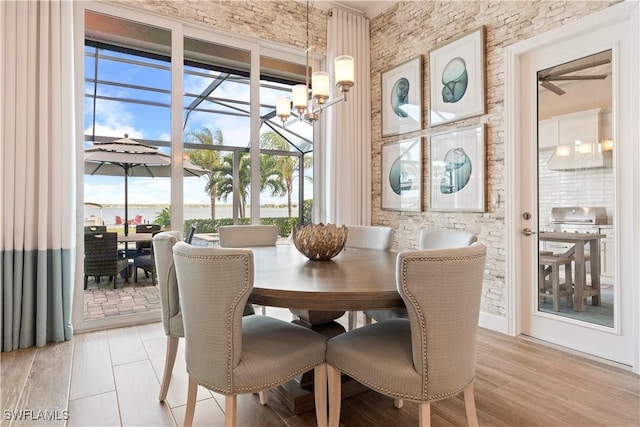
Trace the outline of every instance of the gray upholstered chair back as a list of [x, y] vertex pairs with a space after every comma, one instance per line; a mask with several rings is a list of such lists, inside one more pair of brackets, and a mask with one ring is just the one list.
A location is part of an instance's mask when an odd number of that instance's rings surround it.
[[347, 240], [345, 245], [346, 247], [367, 249], [390, 250], [393, 244], [394, 234], [394, 228], [383, 226], [367, 226], [347, 225]]
[[234, 225], [230, 226], [221, 226], [219, 229], [219, 246], [225, 248], [235, 248], [261, 246], [271, 246], [277, 244], [278, 232], [278, 227], [274, 225]]
[[438, 395], [450, 393], [454, 390], [460, 390], [467, 386], [475, 377], [476, 359], [476, 338], [483, 282], [486, 253], [486, 247], [480, 243], [474, 243], [470, 246], [460, 248], [428, 251], [407, 251], [399, 253], [397, 263], [397, 286], [407, 308], [411, 326], [412, 347], [414, 368], [424, 377], [425, 398], [437, 400]]
[[[196, 377], [199, 383], [208, 384], [218, 390], [232, 391], [233, 368], [239, 363], [242, 346], [242, 323], [243, 311], [253, 287], [253, 252], [247, 249], [227, 249], [192, 246], [180, 241], [173, 248], [185, 333], [185, 355], [190, 376]], [[213, 367], [210, 361], [215, 361]]]
[[431, 229], [429, 230], [422, 230], [420, 234], [419, 248], [423, 250], [440, 249], [444, 249], [468, 246], [477, 241], [477, 237], [473, 234], [469, 232], [449, 229]]
[[155, 235], [152, 240], [155, 260], [157, 278], [161, 302], [161, 308], [163, 325], [166, 335], [183, 336], [183, 330], [178, 289], [174, 265], [173, 254], [173, 247], [177, 242], [181, 241], [181, 235], [180, 231], [165, 231]]

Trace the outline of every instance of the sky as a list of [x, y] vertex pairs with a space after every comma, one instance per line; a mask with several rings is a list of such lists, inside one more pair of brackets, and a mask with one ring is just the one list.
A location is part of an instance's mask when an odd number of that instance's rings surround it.
[[[109, 136], [119, 140], [127, 133], [132, 140], [145, 139], [170, 141], [170, 108], [166, 106], [152, 106], [119, 101], [98, 99], [95, 108], [95, 135]], [[166, 90], [170, 90], [170, 70], [139, 66], [116, 61], [100, 60], [98, 80], [115, 81], [132, 85], [157, 87]], [[222, 129], [225, 145], [247, 147], [250, 136], [250, 118], [194, 111], [189, 116], [185, 133], [207, 127], [213, 131]], [[153, 178], [131, 177], [129, 181], [129, 204], [170, 204], [170, 180], [166, 178]], [[124, 204], [124, 177], [85, 176], [85, 201], [106, 204]], [[170, 94], [142, 91], [137, 89], [98, 85], [98, 96], [118, 98], [139, 99], [166, 104], [170, 104]], [[184, 204], [210, 204], [209, 197], [204, 190], [207, 178], [187, 177], [184, 186]], [[231, 99], [249, 100], [249, 86], [237, 83], [224, 84], [216, 89], [214, 96]], [[187, 75], [184, 81], [184, 93], [200, 94], [211, 83], [211, 78]], [[93, 99], [85, 96], [85, 134], [93, 135]], [[85, 58], [85, 75], [93, 78], [95, 70], [94, 58]], [[275, 198], [263, 193], [261, 203], [286, 203], [286, 197]], [[263, 91], [262, 103], [275, 103], [276, 91]], [[92, 94], [95, 87], [90, 83], [85, 83], [85, 93]], [[100, 50], [100, 55], [122, 56], [122, 54]], [[200, 107], [221, 109], [221, 107], [203, 103]], [[164, 66], [168, 63], [143, 59]], [[192, 98], [185, 98], [185, 106], [192, 102]], [[169, 149], [162, 146], [161, 151], [169, 153]], [[304, 189], [311, 195], [312, 188], [308, 187]], [[294, 190], [293, 200], [297, 200], [297, 191]], [[85, 148], [92, 144], [85, 142]]]

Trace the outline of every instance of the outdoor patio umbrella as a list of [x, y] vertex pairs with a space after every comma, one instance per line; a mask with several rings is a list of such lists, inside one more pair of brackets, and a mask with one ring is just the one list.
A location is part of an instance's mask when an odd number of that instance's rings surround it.
[[[124, 226], [125, 235], [128, 235], [128, 177], [169, 177], [171, 172], [171, 157], [161, 152], [155, 147], [144, 144], [131, 140], [126, 133], [124, 138], [109, 142], [94, 142], [92, 146], [85, 149], [85, 159], [84, 166], [85, 174], [93, 175], [124, 176], [125, 199]], [[201, 176], [209, 172], [184, 159], [183, 164], [184, 176]]]

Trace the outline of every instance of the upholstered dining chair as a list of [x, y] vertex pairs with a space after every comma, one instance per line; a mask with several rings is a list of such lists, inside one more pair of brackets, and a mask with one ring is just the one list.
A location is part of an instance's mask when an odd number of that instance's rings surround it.
[[175, 267], [182, 310], [185, 334], [185, 353], [189, 382], [187, 404], [184, 425], [191, 426], [194, 416], [198, 384], [225, 397], [225, 426], [235, 426], [238, 394], [263, 391], [284, 383], [295, 376], [314, 369], [314, 389], [317, 421], [319, 426], [327, 425], [326, 392], [327, 383], [325, 362], [326, 338], [307, 328], [267, 316], [243, 316], [242, 311], [253, 288], [254, 272], [253, 252], [248, 249], [198, 247], [179, 242], [173, 248]]
[[[382, 250], [389, 251], [393, 245], [394, 235], [394, 229], [386, 226], [373, 226], [347, 225], [347, 239], [345, 245], [346, 248], [356, 248]], [[356, 327], [357, 321], [357, 312], [353, 311], [348, 313], [348, 329], [350, 330]]]
[[340, 417], [341, 391], [341, 372], [378, 392], [396, 399], [396, 403], [402, 399], [419, 402], [419, 426], [430, 426], [430, 403], [456, 395], [463, 391], [468, 422], [472, 427], [478, 424], [475, 406], [473, 386], [476, 367], [476, 338], [487, 248], [477, 241], [470, 246], [451, 249], [403, 251], [398, 254], [396, 269], [397, 288], [407, 307], [409, 319], [395, 319], [364, 326], [328, 339], [326, 359], [328, 367], [329, 397], [329, 426], [338, 426]]
[[[445, 249], [468, 246], [477, 241], [477, 237], [472, 233], [466, 231], [449, 229], [426, 229], [421, 231], [419, 239], [419, 248], [422, 250]], [[369, 310], [364, 312], [365, 316], [365, 323], [368, 324], [372, 323], [372, 319], [378, 322], [395, 318], [407, 318], [407, 310], [404, 308], [397, 309], [379, 310]]]
[[[157, 280], [160, 295], [162, 323], [167, 339], [164, 370], [159, 397], [160, 402], [165, 400], [168, 390], [176, 357], [180, 337], [184, 337], [184, 328], [173, 258], [173, 246], [181, 240], [181, 231], [164, 231], [155, 235], [152, 242], [153, 247]], [[245, 308], [245, 315], [254, 314], [253, 308], [249, 303]]]
[[219, 246], [225, 248], [243, 248], [255, 246], [269, 246], [276, 245], [278, 236], [278, 227], [274, 225], [232, 225], [228, 226], [223, 226], [219, 227]]
[[[225, 248], [242, 248], [262, 246], [275, 246], [278, 238], [278, 227], [274, 225], [232, 225], [230, 226], [223, 226], [219, 227], [219, 246]], [[261, 314], [266, 316], [266, 306], [261, 306]]]

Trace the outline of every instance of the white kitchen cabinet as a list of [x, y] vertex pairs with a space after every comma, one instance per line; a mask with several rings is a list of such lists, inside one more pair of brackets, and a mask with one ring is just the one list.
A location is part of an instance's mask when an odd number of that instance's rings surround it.
[[559, 124], [558, 135], [558, 145], [568, 145], [575, 144], [575, 140], [584, 141], [589, 141], [594, 142], [599, 140], [599, 113], [601, 109], [598, 108], [565, 115], [558, 117]]
[[583, 141], [598, 142], [601, 138], [600, 131], [600, 127], [610, 126], [610, 113], [608, 117], [601, 117], [602, 109], [598, 108], [558, 116], [538, 122], [539, 149], [554, 148], [559, 145], [574, 145], [576, 140]]
[[538, 128], [538, 145], [539, 149], [554, 148], [558, 145], [558, 119], [553, 118], [551, 119], [543, 120], [539, 121]]

